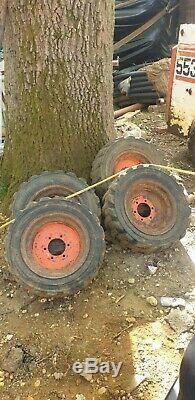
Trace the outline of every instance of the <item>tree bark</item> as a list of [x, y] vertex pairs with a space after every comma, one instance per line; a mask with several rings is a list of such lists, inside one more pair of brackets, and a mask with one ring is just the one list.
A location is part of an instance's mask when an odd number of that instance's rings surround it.
[[92, 162], [99, 150], [113, 134], [113, 116], [112, 93], [113, 89], [112, 78], [112, 49], [114, 17], [113, 0], [97, 0], [93, 1], [85, 0], [8, 0], [6, 23], [4, 38], [5, 70], [6, 114], [6, 143], [2, 166], [2, 184], [9, 189], [5, 201], [12, 195], [19, 183], [44, 170], [56, 170], [73, 171], [79, 176], [89, 178]]

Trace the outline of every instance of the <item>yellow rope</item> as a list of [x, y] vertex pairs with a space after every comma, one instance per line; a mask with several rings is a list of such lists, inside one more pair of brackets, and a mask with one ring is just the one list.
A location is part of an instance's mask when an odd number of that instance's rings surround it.
[[101, 185], [104, 183], [108, 182], [109, 181], [118, 177], [123, 171], [121, 171], [117, 173], [104, 179], [103, 180], [96, 183], [81, 190], [80, 191], [73, 194], [69, 195], [64, 199], [68, 200], [84, 193]]
[[195, 176], [195, 171], [184, 170], [182, 169], [171, 167], [159, 165], [153, 165], [159, 168], [161, 168], [165, 170], [174, 172], [183, 174], [188, 175]]
[[[107, 182], [116, 178], [124, 172], [125, 171], [121, 171], [108, 177], [98, 182], [79, 191], [70, 195], [67, 196], [63, 199], [67, 200], [71, 199], [82, 194], [99, 186]], [[193, 171], [185, 170], [177, 168], [160, 165], [158, 165], [150, 164], [150, 165], [172, 172], [193, 176], [195, 176], [195, 172]], [[15, 222], [15, 219], [9, 220], [6, 219], [7, 222], [0, 226], [0, 230], [2, 230], [11, 224]], [[148, 167], [148, 163], [143, 165], [147, 165]]]
[[2, 230], [11, 224], [15, 222], [15, 219], [14, 219], [7, 221], [7, 222], [0, 226], [0, 230]]

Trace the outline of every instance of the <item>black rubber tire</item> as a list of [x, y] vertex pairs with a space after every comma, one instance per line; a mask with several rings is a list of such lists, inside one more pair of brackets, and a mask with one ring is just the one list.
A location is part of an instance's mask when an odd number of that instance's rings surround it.
[[195, 398], [195, 335], [194, 335], [185, 352], [184, 355], [181, 365], [180, 372], [180, 391], [178, 399], [183, 400], [194, 400]]
[[[105, 245], [104, 232], [97, 217], [93, 215], [85, 206], [71, 201], [67, 201], [61, 198], [55, 198], [53, 199], [43, 199], [37, 203], [31, 203], [28, 208], [18, 213], [15, 222], [10, 226], [6, 240], [6, 256], [10, 270], [17, 280], [27, 288], [40, 295], [49, 296], [65, 296], [70, 295], [86, 287], [96, 276], [103, 261], [105, 250]], [[43, 276], [30, 268], [31, 259], [28, 264], [24, 257], [21, 248], [27, 248], [29, 245], [29, 238], [27, 233], [24, 240], [24, 234], [31, 224], [39, 224], [39, 229], [44, 218], [46, 222], [56, 222], [60, 221], [59, 216], [63, 214], [63, 218], [72, 218], [78, 222], [78, 226], [82, 227], [87, 238], [88, 248], [84, 260], [80, 261], [79, 268], [66, 276], [58, 276], [54, 278], [50, 276]], [[30, 257], [33, 257], [32, 253], [30, 251]], [[33, 266], [35, 259], [33, 258]], [[23, 242], [23, 247], [20, 246]]]
[[[137, 152], [147, 160], [146, 164], [153, 164], [164, 165], [164, 158], [159, 150], [152, 144], [148, 142], [143, 139], [137, 139], [132, 136], [126, 138], [122, 137], [111, 141], [102, 148], [99, 152], [93, 163], [91, 175], [92, 183], [95, 183], [105, 179], [107, 177], [113, 175], [114, 171], [114, 167], [117, 160], [123, 153], [130, 152]], [[101, 199], [112, 181], [103, 184], [97, 187], [96, 192]]]
[[188, 146], [190, 157], [191, 160], [193, 165], [195, 166], [195, 120], [192, 125], [190, 130], [188, 142]]
[[[35, 202], [39, 201], [42, 197], [53, 197], [57, 196], [64, 197], [69, 194], [74, 193], [86, 188], [88, 186], [85, 180], [81, 178], [78, 178], [75, 174], [71, 172], [65, 173], [62, 171], [49, 172], [47, 171], [40, 174], [42, 175], [33, 176], [26, 182], [22, 183], [18, 191], [14, 194], [12, 203], [10, 207], [11, 211], [12, 217], [15, 217], [20, 210], [24, 210], [31, 202]], [[99, 199], [93, 190], [91, 190], [72, 199], [72, 201], [76, 201], [82, 204], [86, 205], [91, 212], [96, 215], [100, 218], [101, 214], [101, 209]]]
[[[183, 237], [189, 224], [190, 208], [185, 195], [183, 186], [177, 183], [174, 177], [171, 176], [154, 166], [140, 166], [135, 167], [123, 174], [114, 182], [112, 184], [104, 197], [103, 214], [105, 227], [113, 240], [115, 241], [119, 241], [122, 247], [132, 249], [133, 251], [144, 252], [152, 252], [170, 247], [170, 246]], [[149, 180], [157, 184], [160, 183], [172, 197], [174, 202], [176, 218], [174, 224], [167, 232], [155, 235], [152, 235], [142, 231], [135, 226], [130, 220], [125, 210], [125, 205], [124, 205], [126, 193], [135, 183], [139, 183], [139, 180]]]

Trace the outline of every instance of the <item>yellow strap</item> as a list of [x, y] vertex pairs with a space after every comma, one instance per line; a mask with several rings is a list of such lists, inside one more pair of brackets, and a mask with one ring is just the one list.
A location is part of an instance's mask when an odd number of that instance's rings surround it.
[[7, 221], [7, 222], [0, 226], [0, 230], [2, 230], [11, 224], [15, 222], [15, 219], [14, 219]]
[[104, 180], [98, 182], [79, 191], [70, 195], [69, 195], [64, 199], [68, 200], [77, 196], [84, 193], [101, 185], [104, 183], [105, 183], [111, 180], [117, 178], [120, 174], [121, 176], [122, 171], [121, 171], [117, 173], [104, 179]]
[[168, 171], [176, 172], [176, 173], [188, 175], [195, 176], [195, 171], [184, 170], [182, 169], [171, 167], [159, 165], [153, 165], [159, 168], [161, 168]]
[[[116, 178], [124, 172], [125, 171], [121, 171], [108, 177], [98, 182], [79, 191], [70, 195], [67, 196], [63, 199], [67, 200], [71, 199], [82, 194], [99, 186], [107, 182]], [[168, 171], [173, 172], [179, 173], [192, 176], [195, 176], [195, 172], [193, 171], [185, 170], [177, 168], [160, 165], [158, 165], [150, 164], [151, 165]], [[13, 220], [9, 220], [2, 225], [0, 226], [0, 230], [2, 230], [11, 224], [15, 222], [15, 219], [11, 219]], [[143, 164], [148, 166], [149, 164]]]

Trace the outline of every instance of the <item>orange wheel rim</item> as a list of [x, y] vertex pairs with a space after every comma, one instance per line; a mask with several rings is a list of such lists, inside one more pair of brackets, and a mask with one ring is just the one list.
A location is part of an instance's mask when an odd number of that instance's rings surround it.
[[159, 182], [150, 180], [144, 180], [137, 178], [137, 182], [132, 183], [127, 189], [124, 200], [124, 205], [127, 218], [134, 227], [143, 233], [154, 236], [166, 233], [174, 226], [176, 220], [177, 206], [173, 197], [167, 188]]
[[45, 223], [37, 232], [34, 238], [32, 245], [32, 255], [37, 264], [42, 268], [52, 270], [61, 270], [70, 266], [74, 264], [79, 256], [81, 248], [81, 243], [80, 236], [77, 230], [73, 227], [71, 227], [62, 223], [53, 222], [49, 223]]
[[124, 153], [118, 158], [114, 166], [114, 173], [117, 173], [125, 169], [130, 168], [137, 165], [147, 163], [150, 161], [145, 158], [145, 157], [139, 154], [133, 153]]

